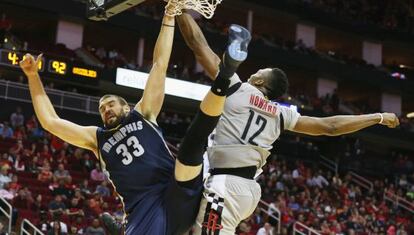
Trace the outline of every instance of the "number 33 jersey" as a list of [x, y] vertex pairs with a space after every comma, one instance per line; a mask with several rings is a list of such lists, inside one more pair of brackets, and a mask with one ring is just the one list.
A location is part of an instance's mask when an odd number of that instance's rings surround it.
[[134, 110], [120, 122], [118, 127], [108, 130], [98, 127], [97, 134], [101, 162], [109, 174], [110, 179], [114, 185], [117, 192], [122, 198], [126, 212], [130, 212], [140, 201], [152, 198], [156, 201], [161, 195], [173, 178], [174, 160], [167, 147], [160, 130], [157, 126], [144, 119], [141, 114]]
[[262, 92], [252, 85], [248, 83], [242, 83], [236, 73], [231, 79], [230, 93], [226, 100], [224, 110], [216, 128], [212, 145], [208, 150], [210, 166], [212, 168], [232, 168], [250, 166], [254, 165], [259, 169], [264, 165], [272, 145], [278, 138], [283, 128], [289, 130], [294, 128], [300, 115], [297, 111], [266, 99]]

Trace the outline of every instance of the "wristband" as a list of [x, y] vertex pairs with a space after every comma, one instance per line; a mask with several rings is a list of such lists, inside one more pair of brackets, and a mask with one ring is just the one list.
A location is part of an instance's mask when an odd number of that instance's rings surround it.
[[163, 22], [162, 26], [170, 27], [174, 28], [176, 26], [172, 25], [164, 24]]
[[383, 124], [384, 118], [382, 113], [379, 113], [379, 114], [381, 118], [379, 124]]

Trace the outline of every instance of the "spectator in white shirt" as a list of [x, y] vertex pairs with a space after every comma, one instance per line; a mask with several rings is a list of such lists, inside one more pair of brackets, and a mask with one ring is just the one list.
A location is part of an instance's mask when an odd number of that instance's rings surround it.
[[292, 176], [293, 177], [291, 178], [296, 179], [300, 177], [299, 169], [297, 167], [294, 171], [293, 169]]
[[258, 230], [257, 235], [273, 235], [273, 230], [272, 226], [268, 223], [265, 223], [263, 227], [262, 227]]
[[322, 176], [322, 172], [321, 174], [320, 170], [316, 176], [313, 180], [316, 186], [320, 188], [324, 188], [325, 186], [329, 186], [329, 182], [326, 180], [324, 176]]
[[2, 168], [1, 166], [0, 175], [0, 189], [2, 189], [5, 183], [6, 184], [7, 184], [11, 182], [11, 179], [8, 174], [8, 167], [4, 166]]

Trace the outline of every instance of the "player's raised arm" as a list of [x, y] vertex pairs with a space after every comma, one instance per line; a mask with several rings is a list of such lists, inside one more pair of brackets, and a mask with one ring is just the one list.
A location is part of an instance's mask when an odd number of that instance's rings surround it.
[[379, 124], [387, 126], [390, 128], [394, 128], [399, 125], [399, 121], [396, 115], [392, 113], [375, 113], [377, 114], [355, 115], [341, 115], [323, 118], [320, 118], [304, 116], [299, 117], [298, 121], [292, 131], [305, 134], [312, 135], [323, 135], [334, 136], [346, 134], [354, 132], [374, 125]]
[[92, 126], [88, 127], [81, 126], [66, 120], [60, 118], [56, 113], [52, 104], [43, 87], [38, 71], [38, 63], [40, 62], [42, 55], [39, 55], [36, 60], [31, 54], [26, 54], [25, 59], [20, 62], [20, 66], [28, 79], [30, 92], [32, 99], [32, 101], [36, 115], [42, 127], [56, 136], [69, 143], [96, 152], [97, 147], [96, 132], [97, 127]]
[[218, 71], [218, 66], [220, 62], [220, 58], [215, 54], [209, 46], [207, 41], [204, 36], [200, 28], [190, 14], [184, 12], [183, 14], [177, 17], [177, 21], [181, 32], [184, 39], [186, 43], [194, 53], [197, 60], [203, 67], [206, 71], [209, 77], [213, 80], [216, 78]]
[[135, 108], [139, 112], [148, 120], [155, 122], [158, 115], [161, 109], [163, 102], [165, 94], [165, 85], [166, 73], [168, 66], [170, 58], [172, 47], [174, 35], [175, 21], [174, 17], [164, 16], [162, 22], [161, 29], [156, 42], [153, 54], [153, 65], [149, 75], [142, 98], [138, 103]]

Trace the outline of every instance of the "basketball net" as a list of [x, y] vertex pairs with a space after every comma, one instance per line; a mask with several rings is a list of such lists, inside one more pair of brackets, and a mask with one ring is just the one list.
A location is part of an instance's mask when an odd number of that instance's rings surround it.
[[198, 12], [205, 17], [205, 18], [210, 19], [213, 17], [215, 10], [218, 4], [219, 4], [223, 1], [221, 0], [170, 0], [167, 5], [166, 8], [165, 14], [169, 16], [174, 16], [181, 15], [184, 8], [185, 9], [190, 9], [194, 10]]

